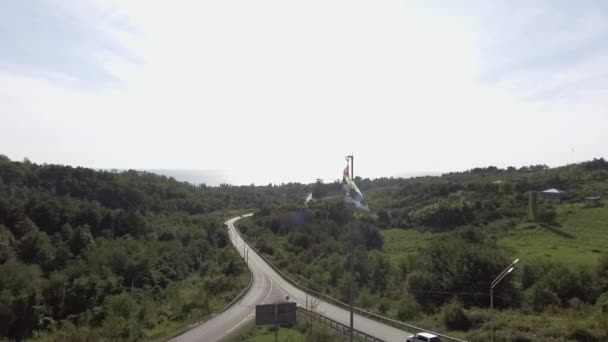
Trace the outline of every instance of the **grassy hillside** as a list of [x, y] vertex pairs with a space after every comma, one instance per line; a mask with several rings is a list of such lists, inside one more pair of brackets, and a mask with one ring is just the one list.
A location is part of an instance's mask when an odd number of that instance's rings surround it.
[[433, 234], [433, 233], [410, 229], [391, 228], [380, 231], [384, 240], [384, 244], [382, 252], [392, 261], [396, 263], [404, 259], [409, 256], [417, 254], [421, 248], [425, 247], [437, 236], [441, 234], [439, 233]]
[[523, 223], [519, 224], [512, 230], [499, 234], [501, 244], [512, 248], [517, 251], [517, 255], [523, 259], [544, 259], [562, 263], [567, 265], [576, 266], [583, 264], [590, 265], [596, 264], [602, 252], [608, 251], [608, 207], [585, 208], [579, 204], [565, 204], [558, 208], [557, 224], [553, 225], [547, 224]]

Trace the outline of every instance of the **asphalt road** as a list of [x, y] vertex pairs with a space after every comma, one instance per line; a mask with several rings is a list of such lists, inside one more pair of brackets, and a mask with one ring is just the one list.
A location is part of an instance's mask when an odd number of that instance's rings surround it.
[[[242, 217], [235, 217], [226, 221], [231, 241], [241, 256], [248, 255], [248, 261], [249, 267], [253, 274], [253, 282], [250, 291], [237, 303], [223, 313], [175, 338], [171, 341], [218, 341], [249, 320], [254, 319], [255, 305], [267, 303], [284, 302], [286, 296], [290, 296], [290, 301], [296, 301], [300, 306], [305, 306], [306, 300], [306, 294], [290, 284], [272, 269], [255, 251], [248, 248], [238, 234], [233, 223]], [[410, 333], [406, 332], [359, 315], [354, 315], [354, 328], [388, 342], [403, 342]], [[315, 299], [317, 303], [316, 311], [346, 325], [350, 324], [349, 312], [341, 308], [321, 300]], [[312, 301], [313, 297], [308, 295], [308, 300]]]

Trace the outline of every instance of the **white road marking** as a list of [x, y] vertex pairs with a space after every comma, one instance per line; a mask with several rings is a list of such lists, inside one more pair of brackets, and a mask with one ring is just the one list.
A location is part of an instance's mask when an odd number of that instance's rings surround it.
[[[271, 280], [271, 285], [273, 282], [278, 289], [279, 287], [279, 289], [284, 295], [288, 296], [288, 295], [278, 284], [274, 283], [275, 282]], [[298, 305], [303, 306], [303, 305], [296, 300], [294, 300]], [[268, 279], [268, 276], [267, 277]]]
[[[255, 309], [253, 312], [248, 315], [241, 321], [237, 324], [227, 331], [227, 335], [229, 333], [236, 328], [246, 321], [250, 319], [251, 316], [255, 315]], [[271, 279], [264, 273], [263, 273], [266, 278], [271, 281], [271, 286], [267, 295], [262, 302], [262, 304], [264, 304], [270, 295], [272, 291], [273, 287], [273, 283]]]

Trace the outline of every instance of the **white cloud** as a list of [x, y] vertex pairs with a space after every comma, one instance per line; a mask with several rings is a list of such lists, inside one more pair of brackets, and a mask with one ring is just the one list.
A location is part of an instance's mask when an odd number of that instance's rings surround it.
[[[0, 69], [0, 108], [5, 124], [0, 130], [0, 144], [10, 157], [101, 167], [222, 169], [230, 171], [234, 183], [328, 180], [339, 178], [344, 154], [355, 152], [357, 175], [375, 177], [409, 171], [445, 171], [489, 164], [504, 166], [537, 163], [560, 164], [570, 161], [570, 148], [575, 146], [581, 159], [606, 154], [606, 146], [597, 146], [607, 125], [603, 88], [593, 88], [574, 99], [569, 93], [557, 99], [531, 99], [554, 88], [586, 80], [605, 64], [601, 59], [585, 58], [559, 70], [534, 67], [504, 72], [494, 83], [483, 80], [492, 51], [504, 52], [500, 66], [518, 59], [518, 51], [502, 50], [504, 45], [488, 46], [485, 28], [489, 24], [475, 15], [398, 2], [312, 1], [298, 3], [282, 1], [177, 1], [171, 2], [115, 1], [88, 4], [75, 10], [85, 17], [96, 16], [96, 29], [129, 51], [99, 50], [95, 63], [121, 82], [90, 89], [80, 88], [73, 75], [37, 77]], [[552, 45], [556, 55], [564, 49], [561, 44]], [[493, 33], [494, 37], [508, 36], [508, 30]]]

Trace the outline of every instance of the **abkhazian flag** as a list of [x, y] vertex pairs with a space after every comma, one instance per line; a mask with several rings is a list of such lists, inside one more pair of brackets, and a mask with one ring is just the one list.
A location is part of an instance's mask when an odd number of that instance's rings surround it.
[[351, 178], [349, 174], [349, 166], [348, 163], [343, 172], [343, 185], [345, 192], [345, 203], [354, 204], [356, 208], [366, 211], [370, 211], [364, 199], [362, 194], [355, 183]]

